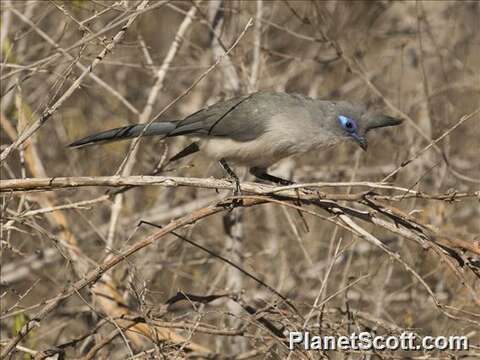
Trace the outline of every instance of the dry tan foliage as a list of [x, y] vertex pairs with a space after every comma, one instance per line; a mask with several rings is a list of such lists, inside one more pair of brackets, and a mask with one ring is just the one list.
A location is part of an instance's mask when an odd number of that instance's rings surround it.
[[[52, 356], [87, 359], [212, 358], [405, 358], [480, 357], [480, 163], [477, 158], [480, 148], [480, 3], [476, 1], [180, 1], [24, 1], [2, 0], [0, 17], [1, 141], [1, 245], [0, 342], [2, 358], [48, 358]], [[243, 178], [241, 205], [232, 211], [231, 185], [217, 165], [200, 155], [172, 164], [166, 160], [189, 143], [184, 139], [145, 139], [77, 150], [68, 150], [65, 145], [82, 136], [109, 128], [157, 119], [179, 119], [219, 99], [259, 90], [298, 92], [317, 98], [358, 100], [405, 119], [403, 126], [372, 134], [367, 154], [350, 144], [280, 163], [272, 172], [299, 181], [299, 186], [277, 187]], [[461, 335], [469, 337], [469, 351], [341, 351], [324, 353], [288, 349], [286, 332], [300, 330], [326, 335], [344, 335], [365, 330], [383, 335], [413, 331], [417, 337]]]

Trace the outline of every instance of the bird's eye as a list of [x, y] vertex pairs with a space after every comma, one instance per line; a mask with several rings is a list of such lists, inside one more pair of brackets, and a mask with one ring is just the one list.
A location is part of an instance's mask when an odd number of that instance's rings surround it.
[[357, 128], [355, 121], [345, 116], [341, 115], [338, 116], [338, 121], [341, 127], [345, 130], [350, 133], [352, 133], [356, 132]]

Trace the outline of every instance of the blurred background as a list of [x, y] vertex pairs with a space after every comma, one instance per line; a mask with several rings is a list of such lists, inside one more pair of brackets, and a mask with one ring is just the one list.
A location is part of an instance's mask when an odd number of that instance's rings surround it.
[[[154, 172], [164, 176], [225, 177], [219, 166], [200, 154], [169, 165], [164, 161], [187, 145], [189, 140], [145, 138], [129, 156], [130, 141], [75, 150], [66, 147], [71, 141], [102, 130], [150, 120], [161, 112], [159, 120], [180, 119], [219, 100], [260, 90], [295, 92], [317, 98], [353, 100], [405, 119], [404, 125], [370, 134], [368, 153], [351, 144], [280, 162], [271, 173], [300, 182], [382, 181], [408, 159], [416, 158], [387, 179], [397, 186], [432, 194], [472, 193], [480, 189], [480, 126], [478, 113], [459, 125], [428, 150], [417, 154], [480, 106], [480, 3], [476, 1], [152, 1], [5, 1], [1, 2], [1, 152], [50, 110], [55, 109], [24, 143], [15, 147], [1, 165], [2, 180], [29, 177], [144, 175]], [[453, 319], [440, 312], [423, 286], [388, 254], [327, 221], [272, 203], [212, 216], [180, 230], [184, 236], [236, 262], [294, 302], [315, 332], [331, 335], [365, 331], [392, 335], [411, 328], [417, 335], [467, 335], [474, 346], [467, 355], [480, 356], [479, 326], [478, 278], [465, 270], [460, 281], [453, 266], [415, 243], [367, 223], [362, 226], [396, 252], [425, 280], [441, 303], [456, 311], [463, 320]], [[301, 329], [305, 324], [271, 292], [217, 259], [169, 234], [119, 264], [99, 283], [62, 303], [21, 341], [27, 357], [72, 342], [61, 349], [70, 357], [84, 356], [115, 330], [115, 321], [102, 323], [107, 318], [133, 313], [150, 320], [189, 323], [192, 327], [169, 328], [155, 339], [116, 336], [93, 355], [99, 358], [116, 358], [189, 356], [189, 345], [178, 347], [181, 341], [208, 348], [210, 352], [240, 358], [285, 358], [289, 353], [283, 342], [242, 307], [243, 302], [265, 312], [265, 317], [284, 330]], [[107, 258], [157, 230], [138, 223], [142, 220], [165, 224], [230, 194], [207, 189], [148, 186], [135, 188], [117, 196], [101, 187], [25, 193], [2, 193], [1, 326], [2, 347], [40, 308], [40, 303], [56, 295]], [[455, 202], [408, 198], [388, 203], [447, 237], [461, 239], [478, 248], [480, 230], [478, 197], [467, 197]], [[164, 302], [179, 292], [198, 295], [235, 294], [206, 304], [182, 301], [167, 306]], [[342, 358], [378, 355], [358, 352], [330, 354]], [[436, 357], [440, 354], [416, 352], [408, 356]], [[325, 190], [340, 193], [357, 191], [347, 187]], [[122, 39], [114, 40], [131, 19]], [[293, 357], [318, 357], [301, 351]], [[468, 257], [478, 262], [478, 253], [466, 252]], [[172, 332], [185, 339], [172, 343]], [[99, 56], [110, 43], [115, 45], [103, 56]], [[221, 333], [221, 329], [238, 330], [235, 334]], [[75, 81], [86, 74], [77, 88]]]

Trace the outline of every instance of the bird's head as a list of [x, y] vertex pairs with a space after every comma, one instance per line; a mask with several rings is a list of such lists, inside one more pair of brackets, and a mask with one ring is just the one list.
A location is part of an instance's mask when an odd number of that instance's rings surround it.
[[367, 132], [373, 129], [390, 126], [395, 126], [400, 124], [402, 120], [390, 116], [368, 112], [364, 106], [344, 102], [340, 102], [335, 105], [336, 110], [334, 114], [334, 127], [336, 127], [335, 132], [344, 139], [355, 141], [366, 152], [368, 145], [366, 137]]

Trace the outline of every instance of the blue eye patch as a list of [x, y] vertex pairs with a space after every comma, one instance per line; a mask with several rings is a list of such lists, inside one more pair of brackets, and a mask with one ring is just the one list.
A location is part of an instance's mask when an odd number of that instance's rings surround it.
[[357, 129], [357, 126], [355, 121], [354, 120], [342, 115], [338, 115], [337, 119], [339, 123], [342, 128], [343, 129], [349, 133], [356, 133]]

